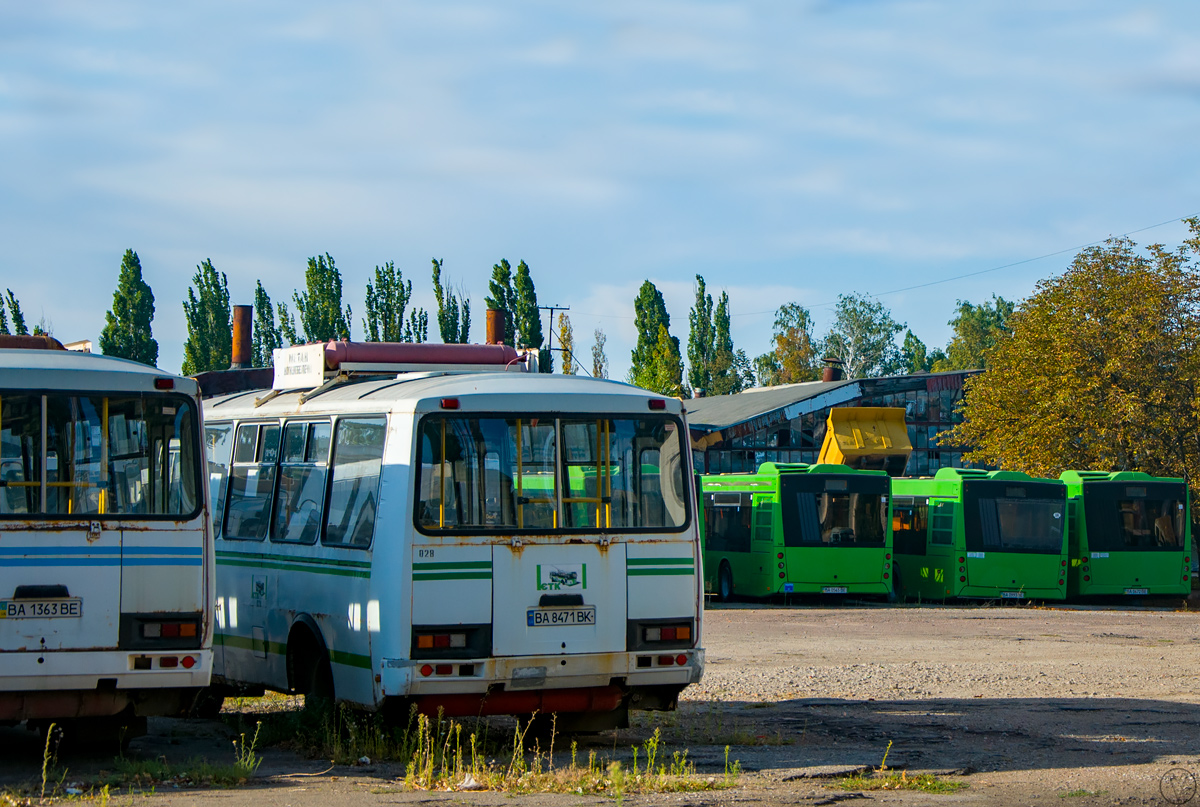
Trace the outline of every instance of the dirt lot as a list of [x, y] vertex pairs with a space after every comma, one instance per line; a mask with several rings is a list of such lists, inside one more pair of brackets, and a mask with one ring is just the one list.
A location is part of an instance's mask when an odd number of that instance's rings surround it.
[[[738, 605], [706, 611], [707, 670], [703, 684], [686, 692], [679, 713], [638, 718], [634, 729], [598, 737], [590, 745], [601, 753], [624, 753], [656, 727], [662, 727], [669, 751], [686, 748], [701, 772], [722, 772], [726, 744], [745, 772], [734, 790], [710, 793], [668, 794], [628, 798], [629, 802], [684, 805], [831, 804], [851, 798], [898, 804], [1162, 804], [1159, 779], [1174, 767], [1200, 776], [1200, 614], [1171, 608], [1122, 610], [1112, 608], [809, 606], [781, 608]], [[319, 776], [295, 776], [325, 770], [329, 763], [271, 749], [261, 770], [262, 786], [229, 791], [158, 791], [153, 802], [194, 804], [214, 799], [232, 807], [338, 803], [342, 801], [508, 803], [506, 795], [403, 793], [393, 783], [403, 772], [386, 763], [335, 769]], [[221, 762], [231, 759], [229, 728], [217, 722], [154, 720], [150, 736], [134, 741], [131, 755], [182, 760], [199, 754]], [[858, 793], [835, 789], [819, 774], [879, 764], [891, 742], [887, 765], [914, 774], [928, 770], [969, 787], [950, 796], [894, 791]], [[0, 780], [12, 783], [40, 771], [40, 748], [23, 729], [0, 730]], [[612, 802], [575, 795], [522, 797], [559, 806]], [[105, 759], [80, 756], [63, 761], [79, 777], [104, 765]]]

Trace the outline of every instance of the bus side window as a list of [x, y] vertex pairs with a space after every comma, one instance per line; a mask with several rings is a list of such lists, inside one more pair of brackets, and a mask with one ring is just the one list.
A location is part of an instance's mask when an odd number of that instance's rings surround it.
[[333, 451], [329, 504], [323, 544], [367, 548], [371, 545], [375, 527], [386, 426], [385, 418], [341, 418], [337, 423]]
[[893, 505], [893, 523], [894, 549], [897, 554], [925, 556], [928, 528], [928, 499], [921, 498], [909, 499], [905, 497], [904, 501], [898, 498]]
[[214, 537], [220, 537], [227, 487], [228, 472], [234, 441], [232, 424], [210, 424], [205, 426], [205, 437]]
[[953, 543], [954, 537], [954, 515], [956, 506], [954, 502], [936, 502], [933, 507], [930, 529], [930, 543], [936, 545], [949, 545]]
[[280, 542], [316, 543], [322, 520], [325, 495], [330, 427], [328, 422], [321, 423], [289, 422], [284, 431], [283, 448], [271, 539]]
[[230, 539], [262, 541], [267, 535], [277, 467], [275, 461], [278, 451], [280, 427], [276, 424], [247, 424], [239, 427], [234, 452], [234, 464], [230, 479], [224, 537]]

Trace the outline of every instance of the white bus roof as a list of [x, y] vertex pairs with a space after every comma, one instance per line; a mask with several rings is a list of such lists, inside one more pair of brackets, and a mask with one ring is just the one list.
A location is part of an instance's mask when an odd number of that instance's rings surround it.
[[457, 399], [459, 413], [503, 411], [655, 414], [647, 402], [652, 399], [666, 400], [664, 412], [680, 415], [683, 411], [682, 401], [619, 382], [578, 376], [500, 372], [436, 372], [410, 374], [350, 381], [321, 391], [299, 390], [280, 393], [256, 406], [256, 400], [267, 397], [270, 390], [257, 390], [214, 397], [205, 400], [206, 420], [245, 418], [277, 418], [281, 416], [332, 413], [426, 412], [449, 411], [441, 406], [442, 399]]
[[104, 392], [158, 391], [155, 386], [155, 379], [169, 378], [174, 380], [173, 390], [192, 396], [198, 395], [198, 385], [194, 380], [126, 359], [72, 351], [46, 350], [0, 349], [0, 389], [47, 390], [55, 389]]

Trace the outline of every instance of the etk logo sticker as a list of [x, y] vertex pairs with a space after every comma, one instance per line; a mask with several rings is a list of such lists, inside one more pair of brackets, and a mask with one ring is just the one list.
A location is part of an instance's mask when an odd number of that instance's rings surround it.
[[537, 591], [583, 590], [587, 589], [586, 564], [562, 565], [553, 565], [543, 566], [539, 564], [537, 568]]

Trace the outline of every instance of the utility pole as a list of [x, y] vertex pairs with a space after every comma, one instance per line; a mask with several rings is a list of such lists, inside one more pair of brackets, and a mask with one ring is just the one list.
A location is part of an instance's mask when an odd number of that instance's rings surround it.
[[555, 305], [545, 306], [539, 305], [538, 310], [548, 310], [550, 313], [550, 326], [547, 332], [548, 336], [547, 350], [552, 352], [553, 333], [554, 323], [554, 315], [555, 311], [569, 311], [571, 308]]

